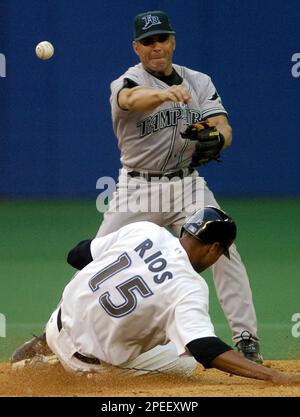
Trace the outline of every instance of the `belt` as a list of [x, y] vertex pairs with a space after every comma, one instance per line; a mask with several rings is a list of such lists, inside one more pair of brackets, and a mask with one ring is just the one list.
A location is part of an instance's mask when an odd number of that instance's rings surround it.
[[[83, 362], [90, 364], [95, 364], [100, 365], [100, 360], [96, 358], [87, 357], [83, 355], [78, 352], [76, 352], [72, 355], [76, 358], [82, 361]], [[58, 312], [57, 319], [57, 323], [58, 331], [60, 332], [62, 328], [61, 313], [61, 307]]]
[[158, 179], [166, 177], [166, 178], [171, 179], [175, 177], [182, 179], [187, 176], [194, 172], [195, 169], [191, 167], [187, 167], [174, 172], [166, 172], [162, 174], [136, 171], [129, 171], [128, 174], [131, 177], [142, 177], [146, 179], [147, 181], [151, 181], [152, 177]]

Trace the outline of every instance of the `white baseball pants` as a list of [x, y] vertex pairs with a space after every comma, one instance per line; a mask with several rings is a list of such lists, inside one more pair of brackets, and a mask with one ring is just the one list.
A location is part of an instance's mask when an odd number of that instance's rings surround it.
[[196, 367], [197, 363], [193, 357], [189, 356], [183, 356], [179, 357], [174, 344], [170, 343], [166, 345], [156, 347], [119, 367], [112, 366], [105, 363], [97, 364], [90, 364], [82, 361], [73, 356], [77, 349], [75, 347], [70, 337], [65, 329], [58, 330], [57, 322], [58, 308], [52, 314], [46, 326], [46, 337], [48, 346], [58, 358], [63, 367], [69, 372], [82, 373], [101, 373], [114, 372], [136, 376], [147, 374], [162, 374], [186, 376], [190, 376]]

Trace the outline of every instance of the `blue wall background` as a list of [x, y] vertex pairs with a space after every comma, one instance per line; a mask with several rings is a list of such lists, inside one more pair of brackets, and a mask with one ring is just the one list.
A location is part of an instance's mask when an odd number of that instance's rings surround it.
[[[109, 83], [138, 60], [131, 48], [133, 16], [142, 11], [160, 9], [167, 11], [177, 34], [177, 46], [174, 61], [209, 74], [212, 78], [230, 115], [230, 121], [234, 131], [234, 141], [231, 148], [225, 152], [223, 164], [210, 164], [201, 171], [217, 195], [300, 195], [299, 145], [300, 133], [300, 65], [292, 61], [293, 54], [300, 53], [300, 0], [160, 0], [1, 0], [0, 5], [0, 52], [6, 56], [6, 78], [0, 78], [0, 196], [97, 196], [96, 181], [101, 176], [117, 176], [119, 167], [119, 153], [111, 125], [109, 101]], [[55, 45], [55, 56], [49, 61], [38, 60], [35, 55], [35, 45], [42, 40], [49, 40]]]

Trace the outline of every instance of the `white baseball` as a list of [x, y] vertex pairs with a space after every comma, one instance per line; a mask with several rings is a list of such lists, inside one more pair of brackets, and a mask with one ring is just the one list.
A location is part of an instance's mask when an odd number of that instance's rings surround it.
[[46, 60], [52, 57], [54, 53], [54, 48], [52, 44], [48, 41], [42, 41], [37, 45], [35, 50], [38, 57], [39, 58], [43, 60]]

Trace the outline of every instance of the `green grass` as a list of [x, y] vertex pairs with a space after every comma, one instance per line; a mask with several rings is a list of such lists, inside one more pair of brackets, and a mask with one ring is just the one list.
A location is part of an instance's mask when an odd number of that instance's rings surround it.
[[[73, 274], [73, 269], [66, 264], [65, 257], [69, 249], [80, 240], [95, 236], [101, 220], [101, 215], [96, 211], [95, 200], [43, 200], [35, 201], [12, 200], [0, 202], [0, 228], [1, 232], [0, 267], [1, 286], [0, 297], [0, 312], [6, 316], [6, 337], [0, 337], [0, 360], [6, 360], [17, 345], [30, 337], [32, 333], [39, 333], [59, 300], [62, 290]], [[300, 238], [300, 199], [223, 199], [221, 203], [224, 209], [228, 211], [238, 224], [238, 236], [237, 243], [248, 270], [259, 323], [259, 334], [261, 338], [263, 355], [269, 359], [300, 359], [300, 338], [293, 337], [291, 332], [293, 324], [291, 320], [293, 314], [300, 311], [299, 246]], [[217, 301], [210, 271], [206, 271], [204, 275], [207, 279], [210, 289], [210, 313], [218, 335], [231, 344], [230, 332], [222, 311]]]

